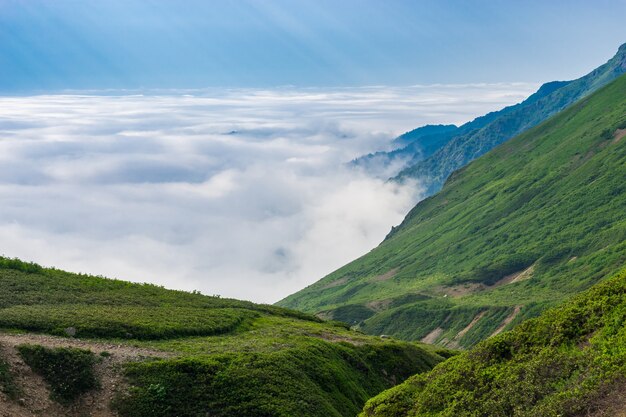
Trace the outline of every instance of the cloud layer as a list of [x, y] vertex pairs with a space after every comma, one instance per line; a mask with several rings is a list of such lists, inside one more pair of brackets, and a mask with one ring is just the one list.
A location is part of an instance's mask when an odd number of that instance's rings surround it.
[[385, 148], [395, 135], [425, 123], [460, 123], [486, 112], [523, 99], [536, 85], [517, 84], [457, 86], [417, 86], [406, 88], [223, 90], [141, 95], [67, 95], [0, 98], [0, 253], [70, 270], [161, 284], [165, 286], [271, 303], [309, 284], [374, 247], [420, 197], [420, 185], [396, 186], [346, 167], [345, 162], [364, 153]]

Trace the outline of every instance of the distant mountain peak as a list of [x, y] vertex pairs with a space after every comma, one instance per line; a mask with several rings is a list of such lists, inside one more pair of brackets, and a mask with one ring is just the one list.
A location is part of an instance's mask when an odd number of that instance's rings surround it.
[[619, 47], [619, 48], [614, 58], [615, 59], [620, 61], [619, 65], [622, 70], [626, 72], [626, 42]]

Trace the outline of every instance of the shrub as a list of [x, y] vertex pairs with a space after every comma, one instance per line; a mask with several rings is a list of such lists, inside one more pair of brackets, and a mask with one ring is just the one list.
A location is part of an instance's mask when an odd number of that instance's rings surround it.
[[81, 395], [100, 386], [94, 371], [94, 366], [97, 361], [96, 356], [91, 351], [73, 348], [48, 348], [38, 345], [19, 345], [18, 350], [22, 358], [34, 371], [42, 376], [51, 389], [51, 398], [61, 403], [66, 404], [72, 403]]
[[11, 371], [10, 366], [1, 356], [0, 359], [0, 391], [7, 395], [11, 399], [16, 399], [19, 395], [20, 391], [18, 387], [15, 382], [13, 374]]

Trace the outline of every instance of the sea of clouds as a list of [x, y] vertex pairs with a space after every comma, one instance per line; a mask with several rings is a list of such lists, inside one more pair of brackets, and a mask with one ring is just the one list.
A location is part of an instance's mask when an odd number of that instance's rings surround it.
[[345, 164], [361, 154], [386, 149], [394, 136], [426, 123], [462, 123], [476, 116], [522, 100], [536, 88], [535, 84], [515, 84], [314, 89], [220, 90], [153, 92], [143, 95], [126, 92], [99, 92], [0, 98], [0, 253], [58, 268], [163, 285], [168, 287], [271, 303], [311, 283], [376, 246], [420, 198], [420, 184], [398, 185]]

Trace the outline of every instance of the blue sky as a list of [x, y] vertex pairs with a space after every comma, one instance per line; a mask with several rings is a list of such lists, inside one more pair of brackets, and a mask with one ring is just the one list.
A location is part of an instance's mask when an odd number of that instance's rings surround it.
[[184, 0], [0, 0], [0, 93], [50, 91], [66, 89], [243, 87], [393, 85], [519, 81], [536, 82], [577, 77], [607, 60], [626, 39], [626, 0], [563, 1], [502, 1], [304, 0]]

